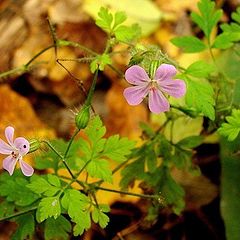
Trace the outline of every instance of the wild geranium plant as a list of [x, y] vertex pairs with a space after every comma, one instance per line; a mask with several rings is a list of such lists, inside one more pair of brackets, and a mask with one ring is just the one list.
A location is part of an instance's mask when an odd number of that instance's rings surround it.
[[[184, 68], [174, 61], [157, 46], [140, 45], [136, 43], [142, 34], [139, 25], [125, 26], [127, 15], [123, 12], [110, 13], [108, 9], [101, 7], [95, 24], [107, 32], [108, 38], [104, 51], [100, 54], [78, 43], [58, 38], [53, 25], [49, 23], [54, 45], [48, 46], [20, 67], [0, 74], [1, 78], [13, 73], [29, 71], [34, 61], [44, 52], [54, 47], [56, 55], [56, 62], [66, 70], [75, 81], [76, 79], [65, 67], [62, 62], [67, 60], [58, 58], [58, 49], [64, 46], [78, 47], [85, 52], [87, 57], [69, 60], [79, 62], [87, 62], [93, 75], [92, 84], [82, 108], [75, 114], [75, 131], [68, 142], [58, 139], [50, 141], [46, 139], [27, 139], [20, 137], [13, 139], [14, 127], [6, 127], [5, 132], [7, 143], [0, 139], [0, 153], [8, 155], [3, 161], [3, 171], [0, 176], [0, 221], [8, 220], [16, 222], [18, 227], [11, 239], [34, 239], [37, 228], [46, 240], [55, 239], [69, 239], [71, 235], [83, 235], [86, 230], [90, 229], [93, 222], [104, 228], [108, 225], [110, 206], [99, 202], [97, 191], [105, 191], [136, 196], [150, 202], [148, 212], [143, 219], [154, 222], [163, 208], [167, 208], [177, 214], [181, 214], [185, 207], [185, 190], [174, 177], [173, 170], [186, 171], [194, 175], [200, 174], [199, 167], [191, 161], [196, 148], [202, 144], [206, 137], [219, 133], [220, 139], [215, 140], [220, 143], [222, 151], [222, 170], [227, 176], [232, 168], [226, 162], [239, 161], [239, 136], [240, 126], [239, 107], [239, 78], [229, 70], [229, 60], [239, 68], [240, 10], [232, 14], [233, 22], [220, 25], [222, 32], [218, 35], [213, 35], [222, 15], [222, 11], [216, 9], [215, 2], [208, 0], [200, 0], [198, 4], [198, 13], [192, 13], [190, 17], [204, 35], [202, 39], [192, 36], [183, 36], [173, 39], [172, 43], [179, 47], [186, 53], [208, 52], [208, 61], [199, 60]], [[127, 138], [116, 135], [105, 137], [106, 129], [99, 115], [92, 111], [92, 99], [99, 73], [109, 67], [118, 73], [120, 78], [126, 78], [126, 88], [122, 94], [130, 105], [144, 104], [144, 99], [148, 99], [149, 110], [156, 116], [164, 116], [164, 120], [157, 130], [150, 125], [140, 124], [143, 131], [141, 145]], [[224, 203], [222, 209], [228, 237], [240, 230], [233, 229], [228, 215], [225, 219], [225, 212], [233, 207], [239, 209], [235, 201], [231, 202], [231, 196], [236, 192], [240, 193], [239, 184], [223, 177], [222, 196]], [[191, 120], [204, 119], [201, 133], [176, 138], [175, 125], [179, 119]], [[128, 45], [127, 52], [132, 56], [124, 74], [113, 65], [112, 56], [116, 54], [113, 47], [119, 43]], [[103, 187], [104, 182], [113, 183], [116, 171], [121, 171], [120, 190]], [[32, 167], [23, 161], [23, 156], [37, 150]], [[142, 190], [141, 194], [132, 192], [131, 188], [137, 179]], [[223, 58], [218, 59], [213, 49], [218, 49], [218, 56], [226, 53]], [[118, 164], [113, 170], [110, 166], [110, 160]], [[14, 169], [18, 161], [22, 171]], [[232, 192], [229, 191], [229, 184], [236, 189]], [[67, 171], [67, 176], [59, 170]], [[239, 215], [234, 221], [239, 223]], [[127, 82], [133, 85], [127, 88]], [[41, 152], [41, 146], [46, 150]], [[85, 94], [85, 89], [80, 85]], [[170, 128], [170, 134], [166, 133]], [[79, 135], [80, 130], [83, 134]]]

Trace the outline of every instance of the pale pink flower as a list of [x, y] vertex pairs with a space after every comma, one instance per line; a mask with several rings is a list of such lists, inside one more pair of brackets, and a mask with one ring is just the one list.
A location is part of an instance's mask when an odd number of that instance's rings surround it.
[[150, 111], [154, 113], [158, 113], [168, 111], [170, 107], [169, 103], [165, 96], [167, 94], [177, 98], [184, 96], [186, 92], [186, 85], [184, 81], [178, 79], [174, 80], [173, 78], [177, 72], [176, 68], [172, 65], [168, 64], [162, 64], [156, 69], [155, 76], [151, 79], [143, 68], [137, 65], [132, 66], [126, 70], [125, 75], [126, 80], [131, 84], [136, 86], [129, 87], [125, 89], [123, 94], [127, 101], [131, 105], [137, 105], [141, 103], [146, 96], [148, 96], [148, 103]]
[[22, 137], [17, 137], [14, 141], [13, 138], [14, 132], [14, 128], [9, 126], [5, 129], [5, 136], [8, 143], [4, 142], [1, 138], [0, 141], [0, 153], [3, 154], [10, 155], [4, 159], [3, 162], [3, 168], [8, 171], [10, 175], [12, 175], [14, 171], [17, 161], [19, 161], [19, 164], [22, 171], [25, 176], [30, 176], [33, 174], [34, 170], [31, 166], [22, 160], [22, 157], [28, 153], [29, 151], [30, 144], [29, 143], [26, 139]]

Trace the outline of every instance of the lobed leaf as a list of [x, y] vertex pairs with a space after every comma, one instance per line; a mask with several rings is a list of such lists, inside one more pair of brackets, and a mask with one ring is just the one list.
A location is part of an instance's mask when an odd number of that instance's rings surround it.
[[223, 136], [227, 137], [228, 141], [232, 141], [236, 139], [238, 137], [240, 130], [240, 110], [238, 109], [233, 109], [232, 111], [232, 115], [226, 117], [227, 123], [223, 123], [219, 129], [218, 128], [218, 133]]
[[183, 49], [184, 52], [189, 53], [193, 53], [200, 52], [206, 50], [207, 46], [199, 39], [197, 37], [191, 36], [184, 36], [182, 37], [178, 37], [171, 39], [171, 42], [176, 46]]

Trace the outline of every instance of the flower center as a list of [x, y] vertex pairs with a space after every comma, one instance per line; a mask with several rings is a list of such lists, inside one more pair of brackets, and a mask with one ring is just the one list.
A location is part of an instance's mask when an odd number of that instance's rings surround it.
[[158, 88], [159, 87], [157, 82], [158, 81], [153, 79], [152, 81], [152, 78], [149, 84], [149, 88], [150, 90], [154, 90]]
[[19, 152], [16, 150], [11, 152], [12, 157], [16, 159], [19, 155]]

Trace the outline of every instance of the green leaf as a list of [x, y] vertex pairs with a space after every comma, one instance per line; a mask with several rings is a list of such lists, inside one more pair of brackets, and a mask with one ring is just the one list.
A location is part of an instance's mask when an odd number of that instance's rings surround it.
[[214, 108], [215, 102], [213, 97], [214, 93], [211, 85], [207, 82], [194, 81], [188, 78], [187, 79], [187, 85], [186, 102], [189, 107], [193, 107], [198, 111], [204, 114], [204, 116], [208, 117], [209, 119], [214, 120], [215, 118], [215, 110]]
[[185, 73], [195, 77], [208, 77], [215, 69], [213, 65], [205, 62], [206, 61], [200, 60], [193, 63], [187, 68]]
[[34, 193], [29, 189], [25, 186], [29, 183], [27, 178], [25, 177], [20, 177], [18, 176], [16, 170], [14, 174], [12, 177], [6, 174], [1, 174], [0, 185], [0, 196], [5, 197], [7, 201], [12, 202], [19, 206], [26, 206], [30, 205], [34, 202], [39, 198], [39, 195]]
[[101, 139], [105, 134], [106, 132], [106, 128], [104, 127], [102, 122], [99, 116], [97, 116], [91, 120], [88, 126], [85, 130], [85, 132], [87, 135], [89, 139], [92, 143], [94, 143]]
[[58, 239], [67, 240], [69, 239], [69, 235], [72, 227], [71, 224], [64, 216], [60, 215], [57, 219], [49, 218], [46, 221], [44, 227], [44, 239], [49, 240], [54, 240]]
[[30, 213], [26, 214], [25, 214], [16, 218], [15, 219], [15, 220], [18, 225], [18, 227], [16, 231], [11, 237], [12, 240], [19, 240], [32, 239], [33, 233], [34, 235], [35, 227], [35, 223], [34, 216]]
[[48, 174], [47, 176], [48, 180], [48, 182], [52, 185], [56, 187], [61, 188], [61, 183], [59, 177], [55, 176], [57, 175]]
[[96, 207], [95, 207], [93, 211], [92, 212], [92, 218], [95, 223], [99, 223], [99, 224], [101, 228], [105, 228], [108, 224], [109, 220], [109, 217], [104, 213], [103, 212], [101, 208], [100, 209]]
[[0, 218], [10, 215], [14, 213], [15, 206], [12, 202], [2, 201], [0, 203]]
[[121, 26], [117, 27], [117, 28], [114, 32], [115, 35], [117, 40], [120, 41], [126, 42], [130, 42], [135, 39], [139, 37], [140, 37], [141, 33], [141, 29], [138, 24], [134, 24], [130, 26]]
[[221, 34], [216, 37], [212, 46], [214, 48], [222, 49], [226, 49], [232, 47], [235, 41], [239, 41], [240, 39], [240, 31], [238, 32], [225, 32]]
[[116, 12], [114, 16], [114, 22], [113, 29], [117, 27], [119, 25], [126, 21], [127, 17], [125, 12], [121, 11], [117, 12]]
[[[141, 179], [142, 175], [144, 175], [144, 165], [145, 161], [144, 157], [141, 157], [140, 155], [140, 157], [131, 163], [126, 166], [121, 172], [122, 178], [120, 182], [120, 185], [122, 189], [127, 189], [129, 185], [132, 185], [136, 179]], [[137, 173], [137, 175], [135, 174], [132, 173]]]
[[102, 151], [101, 156], [105, 156], [111, 159], [112, 160], [119, 162], [125, 161], [126, 160], [126, 156], [130, 154], [135, 145], [135, 142], [126, 138], [120, 138], [119, 135], [114, 135], [110, 137], [106, 141], [103, 152]]
[[54, 219], [57, 219], [61, 213], [61, 208], [59, 198], [58, 196], [54, 197], [50, 197], [42, 198], [40, 202], [37, 210], [37, 214], [39, 218], [38, 219], [39, 222], [41, 222], [50, 217], [54, 217]]
[[94, 160], [93, 160], [88, 164], [86, 170], [87, 168], [88, 173], [93, 177], [99, 178], [107, 182], [112, 183], [112, 173], [110, 169], [109, 162], [103, 159], [96, 159]]
[[107, 8], [101, 7], [98, 13], [98, 17], [99, 17], [96, 21], [96, 25], [105, 30], [109, 32], [111, 31], [111, 27], [113, 19], [113, 17], [111, 13], [109, 13], [109, 10]]
[[91, 72], [94, 73], [98, 68], [101, 71], [103, 71], [106, 65], [111, 64], [112, 62], [112, 61], [109, 55], [104, 53], [105, 54], [99, 55], [91, 62], [90, 67]]
[[240, 130], [240, 110], [238, 109], [233, 109], [232, 111], [232, 115], [226, 117], [227, 123], [223, 123], [219, 129], [218, 128], [218, 133], [223, 136], [227, 137], [228, 141], [232, 141], [236, 139], [238, 137]]
[[202, 41], [197, 38], [193, 36], [184, 36], [182, 37], [178, 37], [171, 39], [171, 42], [176, 46], [183, 49], [184, 52], [189, 53], [193, 53], [200, 52], [206, 50], [207, 47], [206, 46]]
[[45, 178], [39, 176], [35, 176], [31, 178], [31, 183], [26, 186], [27, 187], [33, 191], [33, 192], [38, 194], [42, 194], [45, 196], [53, 196], [58, 193], [61, 189], [61, 185], [60, 181], [58, 177], [54, 175], [49, 174], [47, 175], [48, 181], [44, 179]]
[[223, 13], [223, 11], [221, 10], [215, 10], [215, 2], [210, 0], [201, 0], [198, 4], [199, 12], [200, 10], [200, 15], [194, 12], [192, 13], [191, 14], [192, 21], [196, 23], [204, 33], [208, 40], [213, 29], [216, 25], [220, 19]]
[[220, 201], [221, 212], [224, 222], [226, 234], [226, 239], [231, 240], [238, 240], [240, 235], [240, 217], [239, 219], [240, 211], [239, 199], [240, 191], [240, 176], [239, 172], [240, 166], [240, 160], [238, 152], [240, 148], [240, 140], [238, 137], [234, 142], [230, 142], [225, 139], [221, 139], [220, 144], [221, 154], [220, 152], [221, 160], [221, 203]]
[[85, 230], [89, 229], [91, 225], [89, 207], [90, 199], [85, 195], [74, 189], [69, 189], [67, 190], [66, 190], [63, 197], [61, 201], [62, 206], [66, 209], [73, 222], [76, 223], [73, 230], [74, 230], [74, 236], [80, 235], [83, 234], [84, 230]]
[[187, 137], [179, 141], [179, 142], [176, 144], [182, 148], [189, 149], [194, 148], [200, 145], [200, 143], [201, 145], [203, 141], [203, 137], [201, 136], [191, 136]]

